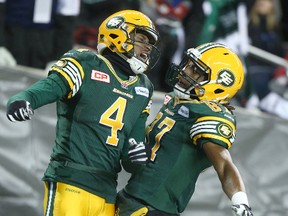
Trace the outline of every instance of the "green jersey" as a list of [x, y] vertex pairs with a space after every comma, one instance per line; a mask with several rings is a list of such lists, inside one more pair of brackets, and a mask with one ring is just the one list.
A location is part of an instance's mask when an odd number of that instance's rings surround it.
[[[233, 35], [240, 30], [242, 23], [237, 14], [239, 5], [245, 4], [243, 0], [220, 0], [222, 1], [208, 0], [211, 8], [211, 12], [207, 13], [203, 21], [203, 25], [202, 30], [198, 38], [197, 43], [199, 45], [210, 41], [223, 40], [229, 44], [233, 43], [235, 39], [234, 39]], [[239, 38], [236, 39], [239, 40]]]
[[[124, 145], [128, 144], [128, 138], [140, 118], [147, 117], [150, 110], [150, 103], [153, 90], [152, 82], [145, 75], [127, 76], [113, 68], [109, 61], [105, 58], [90, 51], [85, 49], [79, 50], [72, 50], [66, 53], [52, 68], [48, 77], [40, 81], [29, 89], [10, 99], [10, 101], [17, 99], [25, 99], [29, 101], [34, 109], [45, 104], [53, 102], [57, 100], [57, 116], [56, 137], [55, 142], [51, 156], [51, 161], [44, 175], [43, 180], [63, 182], [79, 187], [106, 199], [106, 203], [115, 203], [117, 180], [117, 173], [121, 171], [120, 160], [122, 156]], [[145, 137], [145, 123], [143, 129], [143, 137]]]
[[225, 106], [211, 102], [181, 101], [172, 94], [166, 95], [164, 104], [152, 123], [146, 127], [148, 142], [152, 149], [151, 162], [138, 171], [133, 174], [127, 185], [124, 189], [126, 193], [143, 201], [150, 206], [158, 210], [173, 214], [177, 214], [183, 212], [194, 192], [195, 184], [200, 173], [211, 165], [202, 148], [206, 142], [212, 142], [225, 148], [230, 148], [235, 138], [235, 117]]

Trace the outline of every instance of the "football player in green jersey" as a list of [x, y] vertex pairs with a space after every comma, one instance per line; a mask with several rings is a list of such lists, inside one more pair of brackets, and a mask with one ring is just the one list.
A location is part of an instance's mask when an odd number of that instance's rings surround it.
[[99, 28], [98, 45], [98, 54], [86, 49], [72, 50], [65, 53], [51, 69], [47, 78], [40, 80], [30, 87], [10, 98], [7, 105], [7, 116], [10, 121], [23, 121], [31, 119], [35, 109], [47, 104], [57, 101], [57, 116], [56, 137], [50, 162], [43, 178], [45, 183], [44, 208], [44, 215], [62, 216], [64, 215], [75, 216], [86, 215], [111, 216], [115, 214], [117, 175], [121, 169], [120, 161], [124, 158], [124, 152], [128, 150], [128, 139], [132, 137], [138, 142], [145, 141], [145, 123], [150, 110], [153, 85], [144, 73], [154, 66], [159, 56], [159, 52], [156, 46], [159, 40], [159, 35], [150, 19], [142, 13], [134, 10], [125, 10], [113, 14], [103, 21]]
[[[168, 71], [166, 81], [174, 87], [174, 91], [166, 95], [164, 104], [151, 124], [146, 127], [148, 148], [151, 148], [150, 162], [134, 173], [123, 190], [119, 192], [116, 203], [118, 215], [123, 216], [131, 215], [135, 216], [146, 215], [178, 215], [184, 211], [194, 192], [196, 182], [200, 173], [208, 167], [213, 166], [217, 173], [225, 193], [232, 200], [232, 209], [235, 215], [253, 216], [247, 197], [244, 184], [238, 170], [232, 160], [228, 150], [232, 145], [235, 139], [236, 129], [236, 120], [232, 111], [233, 107], [229, 105], [229, 101], [242, 86], [244, 78], [243, 68], [241, 62], [236, 54], [224, 45], [217, 43], [208, 43], [194, 48], [188, 49], [185, 56], [179, 65], [172, 64]], [[139, 144], [134, 144], [129, 151], [131, 161], [142, 163], [143, 155], [147, 157]]]

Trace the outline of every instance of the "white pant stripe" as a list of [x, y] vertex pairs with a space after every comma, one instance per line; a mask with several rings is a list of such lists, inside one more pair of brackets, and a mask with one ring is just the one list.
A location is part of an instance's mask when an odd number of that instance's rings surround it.
[[49, 182], [49, 190], [48, 197], [49, 195], [48, 202], [48, 203], [46, 211], [46, 215], [44, 216], [49, 216], [50, 214], [51, 207], [52, 203], [53, 192], [54, 186], [55, 183], [51, 182]]

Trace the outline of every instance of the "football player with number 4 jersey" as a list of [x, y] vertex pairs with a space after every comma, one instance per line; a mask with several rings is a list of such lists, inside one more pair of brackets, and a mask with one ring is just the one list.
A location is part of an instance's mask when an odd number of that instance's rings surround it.
[[[146, 215], [150, 216], [157, 215], [165, 216], [172, 215], [178, 215], [185, 210], [194, 192], [197, 179], [200, 173], [208, 167], [213, 166], [217, 173], [225, 193], [232, 200], [232, 211], [239, 216], [252, 216], [243, 181], [237, 168], [233, 163], [228, 149], [234, 144], [236, 129], [236, 120], [232, 111], [233, 107], [229, 105], [229, 101], [242, 86], [244, 79], [243, 67], [237, 55], [227, 47], [218, 43], [208, 43], [194, 48], [188, 49], [184, 57], [179, 65], [172, 64], [168, 71], [166, 80], [169, 85], [174, 87], [174, 91], [166, 95], [164, 104], [152, 122], [146, 127], [147, 137], [147, 143], [144, 147], [151, 149], [150, 160], [145, 160], [147, 164], [133, 174], [124, 189], [119, 192], [116, 203], [118, 215], [122, 216], [131, 215], [135, 216]], [[135, 145], [130, 148], [129, 153], [132, 162], [143, 164], [143, 158], [147, 157], [140, 148]]]
[[99, 28], [98, 43], [98, 54], [86, 49], [71, 50], [64, 54], [52, 67], [47, 78], [40, 80], [27, 89], [10, 98], [7, 105], [7, 117], [11, 122], [30, 120], [36, 108], [57, 101], [57, 115], [56, 138], [50, 162], [43, 178], [45, 182], [44, 211], [44, 216], [60, 216], [67, 215], [72, 216], [89, 215], [114, 216], [115, 210], [117, 175], [121, 169], [120, 161], [124, 156], [124, 151], [128, 149], [128, 139], [132, 138], [139, 142], [143, 142], [145, 138], [145, 123], [150, 110], [153, 85], [144, 73], [152, 68], [158, 60], [159, 52], [156, 46], [159, 40], [159, 35], [150, 19], [141, 12], [130, 10], [125, 10], [113, 14], [103, 21]]

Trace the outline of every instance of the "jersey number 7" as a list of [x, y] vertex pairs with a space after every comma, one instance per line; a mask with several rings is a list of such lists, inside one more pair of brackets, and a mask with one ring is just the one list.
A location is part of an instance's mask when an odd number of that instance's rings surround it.
[[[153, 161], [155, 160], [157, 154], [156, 154], [160, 147], [160, 141], [164, 134], [170, 131], [173, 127], [176, 121], [168, 117], [165, 117], [157, 126], [160, 131], [155, 137], [155, 145], [152, 147], [151, 152], [151, 156], [150, 160]], [[150, 132], [154, 127], [158, 121], [162, 118], [163, 114], [162, 112], [159, 112], [152, 123], [150, 125], [146, 127], [146, 131], [147, 137], [149, 137], [148, 135]]]

